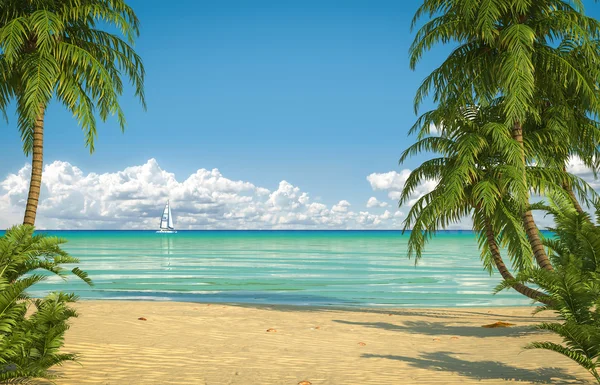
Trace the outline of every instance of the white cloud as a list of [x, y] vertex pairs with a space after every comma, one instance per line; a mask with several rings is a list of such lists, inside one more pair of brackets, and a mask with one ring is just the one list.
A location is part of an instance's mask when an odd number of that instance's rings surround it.
[[592, 170], [585, 166], [585, 165], [581, 159], [577, 157], [571, 157], [567, 165], [567, 171], [581, 178], [591, 185], [591, 187], [597, 190], [600, 188], [600, 181], [594, 178]]
[[395, 171], [391, 171], [386, 173], [373, 173], [368, 176], [367, 179], [371, 185], [374, 190], [401, 190], [406, 180], [410, 174], [410, 170], [404, 169], [399, 173]]
[[378, 207], [384, 207], [388, 206], [388, 203], [386, 202], [381, 202], [375, 197], [371, 197], [367, 202], [366, 206], [367, 208]]
[[352, 206], [351, 205], [348, 201], [344, 200], [342, 200], [337, 204], [333, 206], [331, 211], [337, 213], [344, 213], [348, 212], [348, 207]]
[[[237, 181], [226, 178], [218, 169], [209, 170], [200, 169], [182, 181], [178, 181], [174, 174], [162, 169], [153, 158], [142, 165], [129, 167], [121, 171], [101, 174], [87, 173], [67, 162], [56, 161], [45, 166], [43, 174], [43, 182], [36, 224], [40, 229], [155, 229], [164, 203], [168, 198], [171, 202], [177, 229], [328, 229], [399, 228], [401, 223], [397, 212], [392, 215], [389, 211], [379, 214], [367, 212], [352, 212], [350, 201], [342, 200], [331, 206], [312, 201], [309, 193], [286, 181], [281, 181], [275, 190], [257, 186], [247, 181]], [[27, 196], [30, 171], [30, 166], [26, 165], [22, 169], [0, 181], [0, 229], [21, 222]], [[390, 183], [383, 180], [378, 182], [382, 190], [397, 183], [393, 174]]]
[[591, 175], [591, 170], [585, 166], [583, 162], [579, 157], [574, 156], [569, 159], [567, 166], [567, 171], [576, 175], [588, 174], [589, 172]]
[[[412, 172], [407, 169], [403, 169], [400, 173], [393, 171], [385, 173], [373, 173], [368, 176], [367, 179], [375, 191], [380, 190], [387, 191], [389, 198], [394, 201], [399, 201], [404, 184]], [[437, 186], [437, 181], [429, 180], [417, 186], [411, 195], [407, 206], [412, 206], [421, 197], [431, 191]]]
[[434, 136], [439, 136], [441, 135], [443, 126], [442, 125], [438, 126], [437, 127], [434, 123], [430, 123], [429, 128], [429, 135]]
[[[374, 191], [383, 191], [387, 193], [389, 199], [397, 202], [400, 198], [403, 186], [412, 171], [405, 169], [399, 172], [393, 171], [385, 173], [372, 173], [366, 178]], [[591, 170], [577, 157], [572, 157], [567, 166], [567, 171], [583, 179], [595, 190], [600, 190], [600, 181], [595, 178]], [[397, 223], [400, 223], [400, 218], [404, 216], [404, 212], [414, 205], [418, 199], [434, 189], [437, 185], [437, 181], [429, 180], [416, 187], [402, 211], [396, 211], [392, 216]], [[552, 225], [553, 221], [550, 216], [544, 216], [543, 213], [535, 212], [533, 213], [540, 228], [546, 228]], [[472, 223], [470, 218], [462, 218], [459, 222], [451, 224], [447, 229], [468, 229], [472, 228]], [[380, 207], [377, 203], [382, 203], [375, 197], [371, 197], [367, 203], [367, 208]], [[359, 213], [359, 221], [369, 217], [367, 213]], [[378, 220], [384, 219], [388, 216], [387, 212], [378, 217]], [[531, 197], [535, 200], [541, 197]]]

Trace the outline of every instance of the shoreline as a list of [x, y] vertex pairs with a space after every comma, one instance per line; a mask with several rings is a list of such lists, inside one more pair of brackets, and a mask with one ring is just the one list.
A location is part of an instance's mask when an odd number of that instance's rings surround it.
[[[552, 352], [521, 349], [527, 343], [538, 340], [559, 342], [555, 336], [533, 330], [531, 325], [553, 319], [551, 312], [531, 316], [532, 307], [378, 308], [340, 308], [287, 305], [224, 304], [159, 301], [83, 300], [74, 305], [80, 315], [66, 334], [64, 351], [81, 355], [80, 364], [68, 363], [56, 370], [56, 385], [93, 384], [231, 384], [295, 384], [308, 380], [312, 385], [373, 384], [512, 384], [592, 384], [590, 375], [568, 359]], [[498, 321], [514, 323], [510, 328], [484, 328], [480, 326]]]
[[288, 308], [301, 310], [307, 308], [322, 310], [355, 311], [362, 311], [366, 312], [379, 310], [385, 312], [407, 310], [455, 310], [466, 309], [470, 310], [483, 309], [487, 310], [496, 309], [508, 309], [519, 308], [517, 309], [531, 308], [532, 311], [538, 305], [534, 304], [522, 304], [495, 306], [489, 305], [474, 306], [472, 305], [446, 306], [422, 306], [422, 307], [410, 305], [404, 306], [356, 306], [332, 305], [320, 305], [284, 304], [275, 304], [244, 302], [228, 302], [187, 301], [157, 298], [153, 299], [142, 298], [138, 299], [106, 298], [79, 298], [77, 303], [86, 302], [92, 302], [143, 303], [171, 303], [186, 304], [227, 306], [242, 307], [265, 308]]

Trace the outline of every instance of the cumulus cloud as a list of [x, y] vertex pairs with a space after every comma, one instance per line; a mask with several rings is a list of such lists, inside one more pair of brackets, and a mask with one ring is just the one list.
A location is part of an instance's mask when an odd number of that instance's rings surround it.
[[585, 165], [581, 159], [577, 157], [571, 157], [567, 165], [567, 171], [581, 178], [591, 185], [591, 187], [597, 190], [600, 189], [600, 182], [594, 176], [592, 170], [585, 166]]
[[[401, 229], [405, 213], [418, 199], [435, 188], [436, 181], [427, 181], [416, 188], [405, 207], [389, 209], [395, 207], [403, 186], [411, 171], [407, 169], [382, 173], [373, 173], [365, 177], [374, 192], [386, 194], [382, 197], [371, 196], [366, 203], [367, 210], [358, 210], [345, 198], [330, 206], [314, 200], [309, 193], [283, 179], [273, 190], [246, 181], [229, 179], [217, 169], [199, 169], [184, 180], [177, 180], [175, 175], [161, 168], [154, 158], [143, 164], [104, 174], [88, 173], [67, 162], [56, 161], [45, 166], [36, 226], [42, 229], [155, 229], [165, 201], [169, 199], [173, 207], [176, 227], [182, 229]], [[0, 180], [0, 228], [6, 228], [22, 221], [28, 190], [31, 166], [26, 166]], [[568, 171], [583, 178], [596, 189], [600, 188], [600, 183], [594, 179], [592, 172], [578, 158], [572, 158], [568, 166]], [[470, 221], [466, 218], [450, 228], [470, 228]], [[540, 218], [540, 227], [545, 227], [550, 219]]]
[[[389, 199], [393, 201], [399, 200], [404, 184], [412, 171], [405, 169], [399, 172], [393, 171], [382, 173], [373, 173], [366, 177], [374, 191], [381, 191], [386, 192]], [[567, 171], [581, 178], [589, 184], [595, 191], [600, 191], [600, 181], [594, 177], [593, 172], [584, 164], [582, 160], [576, 157], [572, 157], [569, 161], [567, 167]], [[437, 185], [437, 181], [429, 180], [416, 187], [403, 209], [407, 210], [421, 197], [434, 189]], [[546, 228], [552, 225], [554, 220], [549, 216], [544, 216], [543, 213], [535, 212], [533, 213], [540, 228]], [[447, 229], [468, 229], [473, 227], [470, 218], [463, 218], [457, 223], [451, 224]], [[371, 197], [367, 203], [367, 208], [380, 207], [381, 202], [375, 197]], [[404, 211], [397, 211], [391, 216], [399, 221], [404, 215]], [[363, 218], [368, 218], [367, 214], [359, 213], [359, 220]], [[531, 200], [535, 201], [543, 198], [534, 195]], [[385, 214], [380, 215], [379, 219], [384, 219], [389, 215]], [[434, 125], [430, 129], [435, 130]]]
[[386, 173], [373, 173], [366, 177], [371, 186], [375, 190], [395, 190], [400, 191], [410, 174], [410, 170], [404, 169], [399, 173], [395, 171], [391, 171]]
[[[150, 159], [143, 165], [128, 167], [121, 171], [101, 174], [87, 173], [67, 162], [56, 161], [44, 167], [43, 182], [36, 226], [43, 229], [155, 229], [165, 201], [169, 199], [173, 208], [176, 228], [183, 229], [342, 229], [396, 228], [400, 226], [400, 216], [387, 211], [379, 215], [367, 211], [353, 212], [349, 200], [342, 200], [331, 206], [312, 200], [309, 193], [284, 180], [273, 190], [245, 181], [230, 180], [217, 169], [200, 169], [182, 181], [176, 179], [175, 175], [161, 168], [155, 159]], [[27, 165], [22, 169], [0, 181], [0, 228], [5, 228], [21, 221], [27, 196], [31, 167]], [[387, 186], [384, 181], [379, 184], [383, 190]]]
[[348, 208], [352, 205], [348, 202], [349, 201], [343, 200], [337, 204], [332, 207], [332, 212], [340, 213], [344, 213], [348, 212]]
[[388, 206], [388, 203], [386, 202], [381, 202], [375, 197], [371, 197], [367, 202], [366, 206], [367, 208], [380, 207], [384, 207]]
[[[393, 171], [385, 173], [373, 173], [366, 177], [374, 191], [380, 190], [387, 191], [389, 199], [396, 201], [400, 199], [401, 194], [404, 184], [412, 171], [404, 169], [399, 172]], [[421, 197], [436, 188], [437, 182], [432, 180], [428, 180], [416, 187], [411, 196], [408, 202], [408, 206], [412, 206]]]

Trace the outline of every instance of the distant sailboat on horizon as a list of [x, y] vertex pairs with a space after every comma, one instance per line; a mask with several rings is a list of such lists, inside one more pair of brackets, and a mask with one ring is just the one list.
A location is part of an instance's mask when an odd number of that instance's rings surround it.
[[167, 201], [162, 215], [161, 218], [159, 230], [155, 232], [157, 233], [170, 234], [177, 233], [173, 226], [173, 222], [171, 210], [169, 203], [169, 201]]

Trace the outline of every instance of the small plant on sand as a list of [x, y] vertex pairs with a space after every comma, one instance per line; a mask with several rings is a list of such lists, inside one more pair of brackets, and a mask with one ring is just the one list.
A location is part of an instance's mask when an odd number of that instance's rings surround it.
[[[34, 226], [24, 225], [10, 228], [0, 240], [0, 382], [5, 383], [21, 382], [33, 378], [50, 378], [51, 374], [48, 370], [53, 366], [76, 358], [73, 354], [66, 354], [59, 351], [64, 341], [64, 334], [69, 327], [68, 320], [78, 314], [69, 305], [77, 299], [76, 295], [59, 292], [51, 293], [40, 299], [31, 299], [25, 291], [33, 285], [45, 279], [53, 273], [64, 278], [67, 270], [60, 265], [80, 262], [59, 247], [67, 241], [60, 238], [34, 234]], [[93, 284], [86, 273], [76, 267], [69, 271], [89, 284]]]
[[[550, 229], [555, 236], [544, 240], [555, 270], [549, 271], [538, 267], [518, 275], [516, 279], [522, 283], [531, 283], [537, 285], [545, 294], [545, 304], [537, 308], [535, 312], [551, 310], [557, 313], [559, 321], [543, 323], [536, 326], [537, 329], [553, 332], [562, 338], [563, 344], [551, 342], [533, 342], [524, 348], [529, 349], [547, 349], [563, 355], [573, 360], [592, 374], [600, 384], [600, 377], [598, 371], [600, 367], [600, 229], [587, 213], [576, 210], [570, 198], [556, 194], [551, 197], [549, 207], [539, 203], [534, 208], [543, 209], [555, 217], [555, 228]], [[511, 282], [504, 282], [496, 290], [510, 288]], [[600, 222], [600, 205], [596, 209], [597, 222]]]

